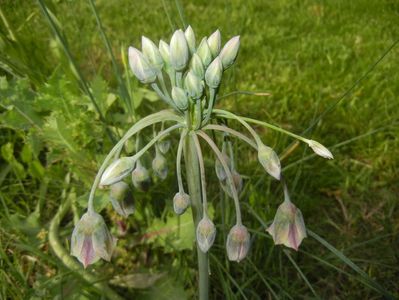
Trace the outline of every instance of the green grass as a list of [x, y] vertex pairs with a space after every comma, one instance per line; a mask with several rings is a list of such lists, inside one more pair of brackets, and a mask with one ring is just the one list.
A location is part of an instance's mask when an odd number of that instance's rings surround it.
[[[233, 208], [229, 199], [225, 199], [217, 184], [209, 184], [209, 199], [214, 204], [218, 235], [211, 259], [211, 299], [382, 299], [382, 289], [398, 297], [398, 245], [399, 219], [398, 196], [399, 141], [398, 60], [399, 46], [395, 46], [376, 66], [371, 68], [398, 39], [396, 28], [399, 5], [394, 1], [213, 1], [96, 1], [97, 13], [103, 28], [101, 32], [89, 1], [45, 1], [51, 11], [50, 17], [64, 43], [59, 43], [38, 3], [19, 0], [2, 2], [0, 28], [0, 73], [7, 78], [0, 80], [0, 299], [47, 299], [58, 297], [69, 299], [98, 299], [104, 280], [124, 298], [193, 298], [196, 293], [195, 254], [189, 249], [175, 249], [173, 241], [144, 242], [142, 238], [150, 229], [155, 231], [161, 220], [178, 221], [169, 217], [175, 182], [173, 171], [165, 182], [155, 182], [148, 194], [136, 193], [137, 213], [126, 222], [128, 233], [124, 236], [115, 224], [119, 219], [100, 195], [97, 201], [114, 233], [119, 235], [118, 247], [112, 263], [98, 263], [87, 272], [101, 280], [100, 284], [89, 284], [84, 280], [85, 274], [61, 262], [49, 243], [48, 233], [50, 224], [60, 205], [70, 202], [72, 208], [61, 221], [57, 237], [68, 250], [73, 223], [84, 209], [88, 190], [100, 163], [113, 144], [109, 136], [121, 136], [135, 119], [162, 106], [132, 78], [127, 78], [121, 56], [130, 44], [139, 46], [141, 34], [155, 40], [169, 40], [173, 29], [182, 26], [182, 19], [193, 27], [198, 36], [208, 35], [217, 28], [221, 29], [223, 41], [236, 34], [241, 34], [241, 50], [235, 67], [227, 73], [220, 95], [235, 91], [269, 92], [272, 96], [234, 95], [226, 98], [216, 105], [243, 115], [267, 121], [321, 142], [332, 150], [335, 160], [327, 161], [314, 156], [301, 144], [282, 161], [293, 200], [302, 211], [311, 232], [298, 253], [274, 246], [264, 227], [271, 221], [282, 196], [281, 188], [257, 166], [256, 153], [244, 145], [235, 144], [238, 171], [246, 176], [244, 192], [241, 196], [244, 222], [251, 230], [253, 241], [249, 259], [237, 264], [227, 262], [223, 243], [233, 220]], [[256, 125], [264, 141], [282, 154], [292, 144], [292, 139]], [[214, 183], [213, 158], [207, 152], [207, 172]], [[124, 286], [115, 276], [131, 276]], [[336, 105], [343, 95], [369, 71], [367, 75]], [[170, 274], [151, 284], [155, 276], [166, 272]], [[65, 45], [72, 58], [65, 56]], [[93, 103], [97, 103], [102, 119]], [[108, 39], [109, 49], [103, 42]]]

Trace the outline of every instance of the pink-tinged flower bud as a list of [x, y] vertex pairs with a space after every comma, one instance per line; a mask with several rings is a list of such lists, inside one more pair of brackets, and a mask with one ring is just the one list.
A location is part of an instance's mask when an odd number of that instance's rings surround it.
[[207, 41], [213, 57], [215, 57], [219, 54], [221, 46], [221, 35], [219, 30], [216, 30], [212, 35], [208, 37]]
[[163, 60], [166, 66], [170, 66], [170, 48], [168, 44], [162, 40], [160, 40], [159, 45], [159, 50]]
[[190, 204], [190, 199], [189, 195], [183, 192], [177, 192], [173, 199], [173, 204], [174, 210], [177, 215], [180, 215], [184, 213]]
[[[232, 172], [233, 182], [238, 195], [239, 195], [242, 190], [243, 186], [243, 181], [242, 177], [237, 171], [233, 170]], [[221, 182], [221, 186], [224, 191], [228, 196], [233, 198], [232, 191], [230, 184], [230, 182], [227, 177], [225, 180]]]
[[211, 64], [210, 64], [205, 73], [205, 80], [208, 86], [212, 88], [217, 88], [220, 84], [222, 77], [223, 72], [223, 68], [222, 63], [220, 57], [216, 57]]
[[239, 262], [244, 259], [247, 255], [250, 247], [250, 235], [246, 227], [242, 225], [236, 225], [230, 229], [227, 239], [226, 246], [228, 257], [230, 261], [235, 261]]
[[200, 79], [191, 71], [189, 71], [184, 80], [185, 89], [190, 97], [195, 100], [199, 99], [202, 96], [204, 87]]
[[202, 252], [206, 253], [210, 248], [213, 244], [215, 239], [216, 233], [216, 229], [212, 221], [206, 216], [204, 216], [198, 224], [196, 231], [197, 243]]
[[118, 214], [124, 217], [127, 217], [134, 212], [134, 201], [132, 192], [128, 184], [122, 181], [113, 184], [110, 188], [110, 199], [113, 207]]
[[132, 172], [132, 182], [133, 184], [136, 188], [145, 192], [148, 191], [149, 188], [151, 184], [151, 178], [148, 170], [141, 164], [140, 160], [139, 160], [136, 165], [135, 169]]
[[280, 180], [281, 176], [281, 165], [278, 156], [273, 149], [263, 144], [259, 144], [258, 147], [258, 159], [268, 174], [269, 174], [278, 180]]
[[190, 65], [190, 69], [198, 78], [203, 79], [205, 74], [205, 71], [204, 66], [201, 59], [198, 55], [199, 54], [194, 53], [191, 60]]
[[239, 36], [235, 36], [227, 42], [221, 51], [219, 55], [220, 56], [222, 61], [223, 67], [225, 70], [231, 66], [235, 61], [238, 54], [238, 52], [240, 44], [240, 38]]
[[143, 36], [142, 37], [142, 49], [143, 55], [147, 58], [150, 63], [155, 69], [160, 70], [162, 69], [164, 63], [160, 52], [156, 45], [149, 39], [147, 37]]
[[143, 83], [151, 83], [155, 81], [156, 77], [156, 71], [150, 64], [146, 58], [140, 51], [133, 47], [129, 47], [128, 51], [129, 63], [131, 69], [136, 77]]
[[176, 71], [181, 71], [186, 67], [189, 57], [189, 51], [186, 39], [184, 34], [182, 30], [181, 31], [180, 29], [175, 31], [171, 39], [170, 44], [170, 58], [171, 64]]
[[211, 63], [212, 59], [212, 54], [207, 41], [207, 38], [204, 37], [201, 42], [198, 48], [196, 53], [198, 54], [201, 59], [203, 64], [205, 68]]
[[195, 47], [196, 41], [194, 32], [191, 26], [189, 25], [185, 31], [184, 33], [189, 49], [191, 54], [193, 54], [195, 51]]
[[96, 262], [101, 258], [107, 261], [110, 261], [114, 247], [115, 247], [117, 239], [113, 238], [108, 230], [103, 218], [98, 214], [94, 212], [86, 212], [81, 218], [74, 228], [71, 239], [71, 255], [75, 256], [85, 267]]
[[172, 98], [174, 102], [179, 109], [183, 111], [186, 111], [188, 108], [188, 103], [189, 105], [188, 99], [186, 93], [186, 91], [181, 88], [177, 87], [173, 87], [172, 90]]
[[164, 180], [167, 176], [168, 170], [166, 158], [162, 155], [160, 151], [157, 151], [155, 157], [152, 162], [152, 167], [155, 174], [157, 176], [161, 179]]
[[331, 159], [333, 159], [333, 155], [332, 154], [327, 148], [318, 142], [313, 140], [307, 140], [308, 145], [309, 145], [316, 154], [324, 158]]
[[125, 177], [133, 170], [135, 164], [135, 160], [134, 160], [130, 157], [124, 157], [115, 161], [108, 166], [102, 175], [100, 182], [101, 187], [102, 186], [107, 186], [115, 183], [122, 180]]
[[307, 235], [303, 217], [301, 212], [294, 204], [289, 201], [285, 201], [278, 207], [273, 223], [267, 230], [272, 236], [275, 244], [283, 244], [288, 247], [298, 250], [298, 248], [302, 241]]

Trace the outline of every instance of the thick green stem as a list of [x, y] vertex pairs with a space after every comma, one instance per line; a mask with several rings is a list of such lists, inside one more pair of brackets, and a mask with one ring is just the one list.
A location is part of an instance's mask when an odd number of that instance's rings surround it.
[[[200, 173], [195, 144], [192, 138], [185, 138], [184, 152], [184, 156], [186, 168], [186, 175], [193, 215], [193, 220], [196, 228], [202, 217], [202, 210]], [[197, 249], [199, 278], [199, 300], [208, 300], [209, 292], [209, 259], [207, 253], [203, 253], [197, 245]]]

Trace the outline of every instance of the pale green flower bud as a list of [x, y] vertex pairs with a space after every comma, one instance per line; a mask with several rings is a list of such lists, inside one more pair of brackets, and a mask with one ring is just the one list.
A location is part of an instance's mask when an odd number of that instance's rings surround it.
[[198, 54], [201, 59], [203, 64], [205, 68], [211, 63], [212, 59], [212, 54], [208, 44], [207, 39], [208, 38], [204, 37], [201, 42], [198, 48], [196, 53]]
[[129, 47], [128, 51], [129, 63], [131, 69], [135, 76], [143, 83], [151, 83], [155, 81], [157, 75], [156, 73], [156, 69], [152, 67], [147, 59], [140, 51], [133, 47]]
[[174, 210], [177, 215], [180, 215], [184, 213], [190, 204], [190, 199], [189, 195], [183, 192], [179, 193], [176, 193], [176, 194], [173, 199], [173, 204]]
[[222, 63], [220, 57], [216, 57], [211, 64], [210, 64], [205, 73], [205, 80], [208, 86], [215, 89], [219, 86], [221, 81], [223, 72], [223, 68]]
[[167, 136], [160, 139], [157, 144], [159, 149], [161, 152], [161, 153], [165, 154], [169, 151], [171, 143], [170, 139], [167, 138]]
[[[243, 188], [243, 181], [242, 177], [237, 171], [233, 170], [232, 171], [232, 176], [234, 185], [238, 195], [240, 194]], [[222, 189], [226, 192], [227, 195], [233, 198], [232, 190], [231, 187], [230, 182], [227, 177], [224, 181], [221, 181], [221, 185]]]
[[190, 69], [198, 78], [203, 79], [205, 74], [205, 71], [204, 66], [201, 59], [198, 55], [197, 53], [194, 53], [191, 60], [190, 65]]
[[228, 235], [226, 245], [227, 254], [230, 261], [235, 261], [239, 262], [244, 259], [247, 255], [250, 247], [250, 235], [246, 227], [242, 225], [236, 225], [232, 227]]
[[143, 54], [148, 60], [152, 66], [158, 70], [162, 69], [164, 63], [160, 52], [157, 47], [151, 40], [144, 36], [142, 36], [142, 50]]
[[74, 228], [71, 239], [71, 255], [75, 256], [85, 267], [96, 262], [101, 258], [107, 261], [110, 261], [112, 253], [117, 241], [110, 233], [101, 215], [94, 212], [86, 212], [81, 218]]
[[175, 31], [171, 39], [170, 46], [170, 58], [171, 64], [176, 71], [182, 71], [186, 66], [188, 62], [189, 56], [189, 51], [186, 39], [184, 34], [182, 30], [178, 29], [180, 30]]
[[110, 164], [106, 169], [102, 175], [100, 182], [100, 186], [105, 186], [110, 185], [122, 180], [125, 177], [133, 170], [135, 164], [135, 160], [134, 160], [130, 157], [125, 157], [118, 159]]
[[281, 165], [278, 156], [273, 149], [263, 144], [259, 144], [258, 147], [258, 159], [268, 174], [269, 174], [278, 180], [280, 180], [281, 176]]
[[306, 229], [301, 211], [292, 203], [289, 201], [285, 201], [278, 207], [273, 223], [267, 230], [272, 236], [275, 244], [283, 244], [286, 246], [297, 250], [303, 239], [307, 236]]
[[167, 177], [168, 169], [166, 158], [162, 155], [160, 151], [158, 151], [157, 150], [156, 155], [152, 162], [152, 167], [154, 172], [159, 178], [163, 180]]
[[221, 57], [223, 68], [226, 69], [230, 67], [235, 61], [238, 54], [238, 52], [240, 44], [240, 38], [239, 36], [235, 36], [227, 42], [221, 51], [219, 56]]
[[210, 248], [213, 244], [215, 239], [216, 233], [216, 229], [212, 221], [206, 216], [204, 216], [198, 224], [196, 231], [197, 243], [202, 252], [206, 253]]
[[333, 159], [333, 155], [332, 154], [327, 148], [318, 142], [313, 140], [307, 140], [308, 145], [309, 145], [316, 154], [324, 158], [331, 159]]
[[213, 57], [215, 57], [219, 54], [221, 46], [221, 35], [219, 30], [216, 30], [212, 35], [208, 37], [207, 41]]
[[134, 212], [134, 201], [132, 192], [128, 184], [122, 181], [113, 184], [110, 188], [110, 199], [113, 207], [118, 214], [124, 217], [127, 217]]
[[[215, 162], [215, 171], [218, 178], [221, 182], [225, 181], [227, 177], [227, 175], [223, 166], [221, 162], [220, 162], [218, 158]], [[226, 161], [227, 166], [230, 166], [230, 159], [225, 152], [222, 151], [223, 156], [225, 163]]]
[[176, 105], [180, 110], [185, 111], [188, 109], [188, 99], [185, 90], [182, 89], [178, 87], [173, 87], [172, 90], [172, 98], [174, 102]]
[[191, 71], [189, 71], [184, 81], [185, 89], [190, 97], [195, 100], [200, 98], [202, 96], [203, 92], [203, 85], [200, 79]]
[[149, 188], [151, 184], [151, 178], [148, 170], [141, 164], [140, 160], [139, 160], [136, 165], [135, 169], [132, 172], [132, 182], [134, 186], [135, 187], [143, 191], [148, 191]]
[[159, 50], [163, 60], [166, 66], [170, 66], [170, 48], [168, 44], [162, 40], [160, 40], [159, 45]]
[[184, 33], [189, 49], [191, 54], [193, 54], [195, 51], [195, 47], [196, 41], [194, 32], [191, 26], [189, 25], [185, 31]]

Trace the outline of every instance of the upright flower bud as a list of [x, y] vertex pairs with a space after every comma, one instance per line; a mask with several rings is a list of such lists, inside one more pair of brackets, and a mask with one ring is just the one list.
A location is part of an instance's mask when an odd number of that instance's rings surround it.
[[215, 89], [220, 85], [221, 80], [223, 72], [223, 68], [221, 60], [219, 57], [216, 57], [211, 64], [210, 64], [205, 73], [205, 80], [208, 86]]
[[203, 92], [203, 85], [200, 79], [191, 71], [189, 71], [184, 80], [185, 89], [190, 97], [193, 99], [198, 99], [202, 96]]
[[268, 173], [272, 176], [278, 180], [280, 180], [281, 176], [281, 166], [280, 161], [277, 155], [273, 149], [263, 144], [259, 144], [258, 147], [258, 159], [266, 171]]
[[112, 253], [117, 241], [110, 233], [101, 215], [94, 212], [86, 212], [81, 218], [74, 228], [71, 239], [71, 255], [75, 256], [85, 267], [96, 262], [101, 258], [107, 261], [110, 261]]
[[195, 35], [193, 30], [191, 26], [189, 25], [185, 31], [184, 33], [189, 49], [191, 54], [193, 54], [195, 51], [195, 43], [196, 45]]
[[219, 30], [216, 30], [212, 35], [208, 37], [207, 41], [213, 57], [215, 57], [219, 54], [221, 46], [221, 35]]
[[307, 235], [303, 217], [301, 212], [292, 202], [288, 201], [284, 201], [278, 208], [273, 222], [267, 230], [268, 234], [269, 232], [273, 238], [275, 244], [283, 244], [288, 247], [298, 250], [298, 248], [302, 241]]
[[333, 159], [333, 155], [332, 154], [327, 148], [318, 142], [313, 140], [307, 140], [308, 145], [309, 145], [316, 154], [324, 158], [331, 159]]
[[171, 64], [176, 71], [182, 71], [186, 66], [188, 61], [189, 55], [189, 51], [186, 39], [184, 34], [182, 30], [181, 31], [180, 29], [175, 31], [171, 39], [170, 46], [170, 58]]
[[149, 188], [151, 184], [151, 178], [148, 170], [142, 165], [140, 160], [138, 160], [135, 168], [132, 172], [132, 182], [134, 186], [135, 187], [145, 192], [148, 191]]
[[152, 167], [154, 172], [160, 179], [164, 180], [167, 176], [168, 170], [166, 158], [163, 156], [159, 150], [157, 150], [156, 153], [155, 157], [152, 162]]
[[170, 48], [168, 44], [162, 40], [160, 40], [159, 45], [159, 50], [162, 58], [164, 62], [167, 67], [170, 66]]
[[234, 225], [231, 229], [228, 235], [226, 245], [227, 254], [230, 261], [235, 261], [239, 262], [244, 259], [247, 255], [250, 247], [250, 235], [246, 227], [242, 225]]
[[240, 44], [240, 38], [239, 36], [235, 36], [227, 42], [221, 51], [219, 57], [220, 55], [222, 62], [224, 70], [225, 69], [229, 68], [235, 61], [238, 54], [238, 52]]
[[184, 213], [190, 204], [190, 199], [189, 195], [183, 192], [180, 192], [176, 193], [173, 199], [173, 204], [174, 210], [177, 215], [180, 215]]
[[194, 53], [191, 60], [190, 65], [190, 69], [198, 78], [203, 79], [204, 77], [205, 71], [204, 66], [201, 59], [197, 53]]
[[186, 111], [188, 107], [188, 99], [185, 90], [182, 89], [178, 87], [173, 87], [172, 90], [172, 98], [174, 102], [179, 109], [183, 111]]
[[121, 157], [123, 158], [118, 159], [110, 164], [106, 169], [102, 175], [100, 182], [101, 187], [102, 186], [107, 186], [115, 183], [122, 180], [125, 177], [133, 170], [135, 164], [135, 160], [132, 159], [132, 157]]
[[205, 215], [198, 224], [196, 231], [197, 243], [202, 252], [206, 253], [210, 248], [213, 244], [215, 239], [216, 233], [216, 229], [213, 223], [209, 218], [209, 217]]
[[205, 68], [211, 63], [212, 59], [212, 54], [207, 41], [207, 38], [204, 37], [201, 42], [198, 48], [196, 53], [198, 54], [202, 61]]
[[129, 63], [131, 69], [136, 77], [143, 83], [151, 83], [155, 81], [156, 77], [156, 71], [150, 64], [146, 58], [140, 51], [133, 47], [129, 47], [128, 51]]
[[162, 69], [164, 63], [160, 52], [156, 45], [149, 39], [147, 37], [143, 36], [142, 37], [142, 50], [143, 54], [148, 60], [153, 67], [158, 70], [158, 71]]
[[124, 217], [127, 217], [134, 212], [134, 201], [132, 192], [128, 184], [122, 181], [112, 184], [110, 191], [110, 199], [113, 207], [118, 214]]

